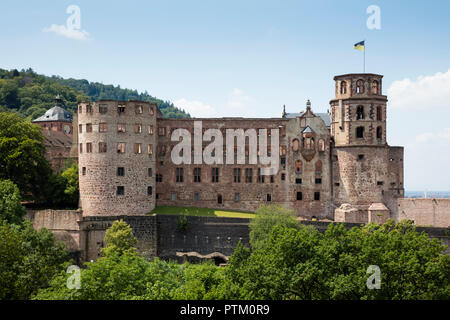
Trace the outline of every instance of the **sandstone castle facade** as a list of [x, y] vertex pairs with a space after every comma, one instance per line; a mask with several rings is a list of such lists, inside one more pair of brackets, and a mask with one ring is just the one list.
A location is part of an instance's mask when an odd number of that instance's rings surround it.
[[[81, 209], [84, 217], [100, 216], [143, 215], [153, 210], [156, 205], [205, 207], [253, 211], [261, 204], [278, 204], [294, 210], [299, 217], [306, 219], [325, 219], [350, 222], [382, 222], [391, 217], [396, 218], [398, 211], [398, 199], [404, 197], [403, 174], [403, 147], [390, 147], [387, 142], [386, 121], [387, 97], [382, 94], [382, 76], [375, 74], [348, 74], [335, 77], [335, 97], [330, 102], [330, 113], [314, 113], [308, 100], [305, 112], [295, 113], [283, 113], [281, 118], [253, 118], [164, 119], [155, 104], [138, 101], [102, 101], [80, 103], [74, 122], [74, 138], [78, 152]], [[171, 150], [179, 141], [172, 141], [171, 135], [175, 129], [182, 128], [193, 134], [195, 121], [202, 121], [203, 130], [218, 129], [225, 133], [225, 129], [279, 129], [279, 150], [268, 150], [269, 153], [279, 153], [280, 168], [276, 174], [267, 176], [261, 174], [262, 164], [248, 164], [249, 146], [248, 140], [245, 148], [246, 164], [187, 164], [175, 165], [171, 160]], [[204, 148], [211, 142], [203, 142]]]

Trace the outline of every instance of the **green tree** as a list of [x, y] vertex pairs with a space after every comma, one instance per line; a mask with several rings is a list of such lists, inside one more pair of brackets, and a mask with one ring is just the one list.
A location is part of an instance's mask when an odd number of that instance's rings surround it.
[[29, 221], [24, 221], [21, 226], [6, 223], [4, 220], [0, 225], [0, 300], [28, 299], [40, 288], [48, 287], [52, 278], [66, 265], [69, 260], [68, 254], [63, 243], [56, 243], [53, 234], [49, 231], [45, 229], [38, 231], [34, 230]]
[[24, 207], [20, 204], [21, 198], [18, 187], [10, 180], [0, 180], [0, 222], [5, 221], [9, 223], [17, 224], [21, 224], [24, 216], [26, 212]]
[[74, 163], [60, 175], [66, 180], [66, 186], [64, 192], [67, 198], [67, 203], [73, 207], [77, 207], [79, 199], [79, 175], [78, 164]]
[[250, 229], [250, 243], [253, 249], [257, 249], [263, 246], [263, 244], [269, 236], [271, 231], [273, 227], [278, 225], [282, 225], [295, 228], [299, 227], [299, 223], [295, 218], [295, 213], [291, 210], [285, 208], [281, 206], [273, 205], [265, 206], [267, 205], [262, 205], [257, 209], [255, 218], [251, 220], [249, 227]]
[[104, 238], [105, 244], [105, 248], [102, 248], [102, 255], [107, 256], [116, 253], [121, 255], [127, 252], [135, 252], [136, 250], [137, 239], [133, 235], [132, 229], [127, 223], [122, 220], [118, 220], [113, 222], [112, 226], [107, 230]]
[[51, 171], [48, 161], [44, 158], [45, 150], [40, 127], [32, 124], [29, 121], [21, 119], [18, 115], [8, 112], [0, 112], [0, 179], [8, 179], [14, 182], [18, 186], [21, 193], [25, 198], [29, 198], [30, 192], [36, 198], [40, 198], [48, 177]]

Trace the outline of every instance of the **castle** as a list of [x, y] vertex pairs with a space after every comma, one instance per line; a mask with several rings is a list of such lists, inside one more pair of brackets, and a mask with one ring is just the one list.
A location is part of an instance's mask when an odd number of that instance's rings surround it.
[[[72, 139], [71, 148], [46, 144], [47, 156], [55, 170], [61, 166], [61, 158], [77, 158], [79, 166], [80, 210], [51, 210], [29, 211], [27, 215], [37, 229], [44, 227], [53, 231], [57, 239], [64, 242], [79, 262], [97, 259], [104, 244], [105, 232], [115, 220], [123, 219], [131, 226], [138, 241], [138, 250], [146, 256], [175, 259], [187, 254], [209, 255], [218, 253], [230, 256], [238, 243], [249, 244], [248, 219], [204, 217], [188, 217], [188, 231], [178, 231], [179, 216], [148, 215], [157, 206], [185, 206], [254, 211], [262, 204], [276, 204], [292, 209], [303, 223], [312, 224], [323, 232], [330, 221], [345, 222], [346, 228], [369, 222], [382, 223], [391, 218], [397, 222], [403, 219], [411, 220], [430, 236], [450, 244], [448, 229], [450, 222], [450, 199], [404, 199], [403, 162], [403, 147], [392, 147], [387, 144], [386, 120], [387, 97], [382, 94], [382, 76], [375, 74], [347, 74], [335, 77], [335, 97], [330, 102], [330, 111], [326, 113], [314, 113], [308, 100], [306, 110], [298, 113], [286, 113], [285, 107], [280, 118], [253, 118], [165, 119], [155, 104], [139, 101], [117, 101], [80, 102], [71, 126], [71, 119], [61, 107], [61, 101], [35, 122], [43, 128], [44, 136], [60, 139], [58, 135], [66, 135], [66, 139]], [[199, 132], [202, 137], [199, 143], [181, 151], [177, 150], [181, 140], [195, 141]], [[276, 160], [278, 170], [266, 173], [268, 163], [262, 161], [262, 154]], [[227, 136], [227, 144], [211, 149], [212, 140], [218, 139], [218, 135]], [[244, 133], [231, 138], [232, 144], [228, 145], [229, 130]], [[182, 153], [182, 158], [190, 161], [175, 162], [173, 155]], [[270, 146], [255, 143], [262, 139], [271, 140]], [[195, 161], [199, 154], [203, 156], [203, 161]]]
[[[80, 200], [83, 216], [143, 215], [153, 210], [155, 205], [203, 207], [255, 211], [260, 204], [278, 204], [294, 210], [299, 217], [306, 219], [323, 219], [352, 222], [382, 222], [397, 213], [397, 199], [404, 196], [403, 177], [403, 147], [390, 147], [386, 140], [386, 117], [387, 97], [382, 94], [382, 76], [375, 74], [348, 74], [335, 77], [335, 98], [329, 102], [331, 113], [314, 113], [308, 100], [304, 113], [283, 113], [281, 118], [253, 118], [164, 119], [155, 104], [138, 101], [117, 101], [103, 100], [92, 103], [84, 102], [79, 104], [77, 119], [77, 138], [80, 185]], [[254, 129], [260, 134], [260, 129], [279, 130], [279, 150], [268, 150], [268, 154], [279, 153], [279, 171], [269, 176], [260, 174], [264, 165], [249, 162], [250, 139], [245, 141], [245, 164], [174, 164], [171, 160], [171, 151], [178, 141], [172, 141], [171, 136], [174, 130], [182, 128], [193, 134], [195, 121], [201, 121], [204, 132], [209, 129], [217, 129], [224, 133], [228, 129]], [[208, 143], [203, 141], [203, 152]]]

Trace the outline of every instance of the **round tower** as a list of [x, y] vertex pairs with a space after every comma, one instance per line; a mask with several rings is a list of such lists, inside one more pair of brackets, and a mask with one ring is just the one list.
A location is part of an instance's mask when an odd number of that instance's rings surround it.
[[80, 200], [83, 216], [102, 216], [135, 215], [146, 214], [155, 208], [155, 160], [153, 153], [156, 148], [155, 132], [156, 128], [156, 105], [138, 101], [121, 102], [109, 101], [99, 101], [92, 104], [85, 102], [78, 104], [78, 140]]

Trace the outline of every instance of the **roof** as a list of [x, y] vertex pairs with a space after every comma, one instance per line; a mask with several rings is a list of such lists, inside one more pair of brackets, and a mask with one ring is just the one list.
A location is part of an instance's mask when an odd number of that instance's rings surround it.
[[64, 147], [68, 148], [72, 146], [72, 137], [69, 136], [60, 131], [46, 130], [45, 129], [42, 131], [44, 138], [44, 145], [47, 147]]
[[71, 113], [59, 106], [54, 106], [54, 107], [46, 111], [46, 113], [42, 116], [32, 121], [33, 122], [57, 121], [72, 122], [73, 118]]
[[389, 211], [389, 209], [382, 203], [372, 203], [368, 210], [371, 211]]
[[301, 132], [304, 133], [313, 133], [314, 132], [309, 125]]
[[[330, 113], [314, 113], [315, 115], [321, 117], [327, 127], [330, 127], [331, 123]], [[286, 118], [293, 118], [300, 117], [304, 115], [304, 113], [286, 113]]]

